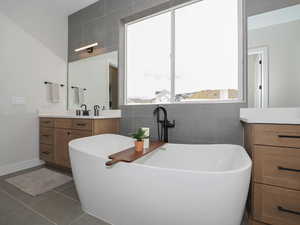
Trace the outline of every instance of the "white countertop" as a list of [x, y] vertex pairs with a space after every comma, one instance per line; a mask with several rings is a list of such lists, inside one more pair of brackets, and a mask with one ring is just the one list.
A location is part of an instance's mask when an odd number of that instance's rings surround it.
[[86, 119], [104, 119], [117, 118], [121, 118], [121, 110], [103, 110], [105, 111], [100, 111], [99, 116], [89, 115], [91, 116], [76, 116], [75, 112], [59, 112], [43, 113], [39, 113], [39, 117], [44, 118], [67, 118]]
[[240, 119], [242, 122], [256, 124], [293, 124], [297, 125], [300, 124], [300, 108], [270, 108], [262, 109], [246, 108], [242, 108], [240, 111]]
[[256, 124], [300, 124], [300, 119], [292, 119], [274, 118], [243, 118], [241, 117], [240, 119], [242, 122]]

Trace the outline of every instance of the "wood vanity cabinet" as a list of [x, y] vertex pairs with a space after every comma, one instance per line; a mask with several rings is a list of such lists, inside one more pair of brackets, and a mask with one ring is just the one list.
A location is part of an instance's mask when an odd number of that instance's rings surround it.
[[68, 147], [68, 143], [72, 140], [89, 136], [108, 133], [112, 133], [119, 134], [119, 124], [120, 119], [74, 119], [52, 118], [40, 118], [40, 158], [48, 163], [63, 167], [71, 168]]
[[300, 225], [300, 125], [286, 125], [264, 124], [244, 124], [245, 128], [245, 147], [253, 161], [253, 166], [249, 205], [250, 225], [268, 224], [271, 225]]

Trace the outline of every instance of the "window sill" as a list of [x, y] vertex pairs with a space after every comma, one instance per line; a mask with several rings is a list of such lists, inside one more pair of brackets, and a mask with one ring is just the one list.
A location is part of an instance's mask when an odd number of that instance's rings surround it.
[[125, 106], [140, 106], [145, 105], [143, 106], [152, 105], [182, 105], [187, 104], [185, 105], [194, 104], [230, 104], [234, 103], [237, 104], [246, 104], [246, 101], [244, 100], [239, 99], [235, 100], [209, 100], [189, 101], [182, 102], [164, 103], [127, 103], [122, 105]]

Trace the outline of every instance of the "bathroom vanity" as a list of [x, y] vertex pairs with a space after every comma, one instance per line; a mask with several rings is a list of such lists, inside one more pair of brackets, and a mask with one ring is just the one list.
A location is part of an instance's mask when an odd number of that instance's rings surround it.
[[71, 168], [69, 156], [69, 150], [68, 143], [72, 140], [79, 138], [101, 134], [109, 133], [118, 134], [120, 125], [120, 115], [116, 115], [95, 117], [79, 117], [67, 115], [40, 115], [40, 159], [44, 160], [46, 163], [53, 164], [60, 167]]
[[247, 38], [248, 42], [247, 83], [247, 104], [250, 109], [241, 109], [241, 117], [245, 130], [245, 146], [253, 161], [253, 168], [249, 208], [253, 225], [265, 224], [274, 225], [300, 225], [300, 119], [299, 96], [300, 90], [298, 86], [299, 68], [299, 62], [292, 59], [299, 58], [299, 50], [294, 46], [299, 46], [299, 35], [294, 32], [299, 32], [300, 24], [299, 17], [291, 19], [295, 11], [300, 12], [300, 4], [294, 4], [288, 7], [284, 6], [271, 11], [260, 10], [262, 13], [249, 16]]
[[254, 117], [253, 116], [241, 118], [245, 129], [245, 147], [253, 161], [253, 169], [249, 205], [250, 217], [253, 221], [249, 224], [256, 225], [262, 224], [279, 225], [296, 225], [300, 224], [300, 120], [292, 115], [293, 109], [290, 109], [290, 115], [286, 116], [281, 112], [277, 112], [277, 117], [272, 113], [272, 109], [268, 109], [270, 113], [260, 113], [260, 116]]
[[[118, 52], [109, 53], [87, 58], [69, 63], [68, 78], [68, 111], [55, 113], [39, 113], [40, 123], [40, 158], [50, 164], [66, 168], [71, 168], [69, 154], [69, 142], [75, 139], [107, 133], [118, 134], [120, 129], [120, 125], [121, 111], [119, 110], [118, 95]], [[83, 105], [86, 109], [82, 110]], [[96, 113], [96, 106], [98, 111]]]

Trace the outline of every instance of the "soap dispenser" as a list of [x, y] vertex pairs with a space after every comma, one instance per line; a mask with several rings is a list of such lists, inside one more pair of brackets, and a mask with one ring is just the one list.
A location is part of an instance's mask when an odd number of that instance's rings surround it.
[[150, 138], [149, 140], [150, 132], [150, 128], [142, 128], [142, 130], [146, 133], [144, 134], [147, 138], [144, 139], [144, 149], [148, 149], [150, 146]]

